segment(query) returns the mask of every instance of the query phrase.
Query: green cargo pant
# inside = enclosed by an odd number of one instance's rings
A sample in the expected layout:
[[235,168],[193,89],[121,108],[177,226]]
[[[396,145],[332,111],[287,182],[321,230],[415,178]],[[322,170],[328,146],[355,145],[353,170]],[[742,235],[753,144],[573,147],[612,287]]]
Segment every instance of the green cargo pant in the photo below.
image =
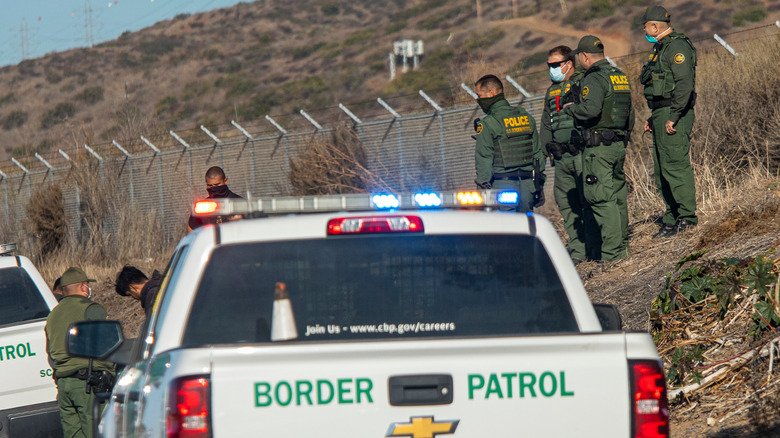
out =
[[86,394],[86,382],[77,378],[60,378],[57,383],[58,389],[57,399],[59,407],[64,438],[92,438],[93,418],[93,409],[94,393]]
[[500,207],[500,210],[505,211],[527,212],[532,211],[534,184],[531,178],[527,179],[519,180],[510,180],[500,179],[492,182],[492,189],[496,190],[519,191],[519,201],[517,207],[505,206]]
[[[593,231],[598,229],[591,222],[593,216],[589,205],[585,202],[583,192],[582,166],[583,166],[582,153],[574,156],[567,152],[563,154],[562,159],[556,160],[555,165],[554,197],[564,222],[564,228],[568,236],[568,241],[567,245],[572,259],[587,260],[590,255],[587,249],[593,246],[588,238],[592,237]],[[586,209],[589,223],[585,223]],[[586,232],[591,229],[590,235]]]
[[662,219],[664,224],[674,224],[679,219],[684,219],[697,224],[696,210],[695,183],[689,155],[691,130],[695,119],[693,108],[684,113],[675,126],[677,133],[670,135],[666,133],[665,126],[670,114],[670,107],[652,110],[652,124],[654,148],[654,169],[656,185],[665,203],[666,209]]
[[623,142],[613,142],[610,146],[602,145],[587,148],[583,154],[583,192],[585,201],[590,205],[590,211],[593,221],[598,225],[598,233],[595,233],[593,247],[591,252],[593,260],[612,261],[624,258],[628,252],[628,231],[627,190],[624,171],[625,151],[625,146]]

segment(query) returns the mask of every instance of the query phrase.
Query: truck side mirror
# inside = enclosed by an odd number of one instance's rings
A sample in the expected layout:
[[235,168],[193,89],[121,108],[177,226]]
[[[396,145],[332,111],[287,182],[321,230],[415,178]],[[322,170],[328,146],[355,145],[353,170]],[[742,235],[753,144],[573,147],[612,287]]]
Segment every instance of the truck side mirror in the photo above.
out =
[[69,355],[103,360],[107,358],[120,347],[124,340],[123,337],[120,323],[118,321],[102,320],[90,320],[86,321],[82,321],[71,324],[66,335],[66,348]]
[[622,320],[618,309],[615,305],[602,303],[594,303],[593,305],[600,323],[603,331],[618,331],[622,330]]

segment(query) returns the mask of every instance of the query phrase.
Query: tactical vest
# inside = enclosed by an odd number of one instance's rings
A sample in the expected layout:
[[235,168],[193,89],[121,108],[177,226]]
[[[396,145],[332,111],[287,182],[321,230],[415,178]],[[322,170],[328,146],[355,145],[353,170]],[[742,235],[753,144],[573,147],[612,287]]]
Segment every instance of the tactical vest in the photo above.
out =
[[686,42],[693,54],[692,64],[695,78],[695,69],[697,61],[696,50],[689,38],[681,33],[673,32],[654,45],[647,64],[643,68],[640,78],[640,82],[645,86],[644,94],[647,100],[660,99],[667,99],[672,97],[672,92],[675,88],[675,84],[670,65],[660,62],[666,50],[674,40],[680,39]]
[[[69,376],[80,369],[89,367],[89,359],[73,357],[67,354],[65,343],[65,339],[68,327],[73,322],[85,320],[86,309],[95,303],[83,296],[69,296],[64,298],[52,311],[47,319],[45,330],[47,337],[49,355],[53,362],[57,377]],[[105,370],[113,372],[113,364],[103,361],[93,360],[93,371]]]
[[573,101],[570,96],[578,96],[580,92],[579,87],[579,83],[582,77],[582,72],[576,69],[572,76],[569,80],[554,84],[549,88],[546,96],[551,120],[551,130],[554,141],[558,143],[569,143],[571,140],[571,131],[575,130],[575,122],[573,116],[561,111],[565,102]]
[[493,166],[499,168],[510,169],[533,164],[533,129],[531,117],[524,109],[505,106],[488,115],[497,121],[501,130],[494,139],[494,157]]
[[593,131],[601,129],[609,129],[615,131],[619,134],[623,134],[628,129],[629,123],[629,117],[631,109],[631,94],[630,85],[626,75],[621,70],[606,63],[599,65],[597,68],[589,70],[586,75],[592,74],[600,76],[607,86],[600,118],[595,123],[585,127]]

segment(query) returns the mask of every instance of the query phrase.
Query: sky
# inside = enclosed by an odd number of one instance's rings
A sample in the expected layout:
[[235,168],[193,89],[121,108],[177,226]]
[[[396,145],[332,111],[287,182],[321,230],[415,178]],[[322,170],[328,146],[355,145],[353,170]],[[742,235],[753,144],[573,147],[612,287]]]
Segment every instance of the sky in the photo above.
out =
[[91,20],[91,37],[95,44],[114,39],[126,31],[135,31],[149,26],[159,21],[172,18],[181,13],[194,13],[217,9],[237,4],[238,0],[1,0],[2,10],[0,17],[0,66],[15,65],[22,61],[25,54],[27,59],[39,57],[51,52],[62,51],[78,47],[88,47],[89,24]]

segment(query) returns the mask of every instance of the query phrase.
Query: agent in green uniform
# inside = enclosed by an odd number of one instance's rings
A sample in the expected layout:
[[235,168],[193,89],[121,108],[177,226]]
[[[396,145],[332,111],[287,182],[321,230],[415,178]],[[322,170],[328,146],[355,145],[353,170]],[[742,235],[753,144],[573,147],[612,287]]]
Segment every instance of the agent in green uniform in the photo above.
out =
[[500,190],[517,191],[520,195],[516,207],[501,208],[525,212],[531,211],[534,206],[541,206],[544,201],[542,186],[543,182],[544,160],[535,121],[523,108],[511,106],[504,96],[502,83],[499,78],[493,75],[485,75],[476,82],[476,91],[479,97],[478,103],[486,115],[476,126],[476,144],[475,151],[476,183],[479,188]]
[[674,32],[670,25],[670,14],[662,6],[651,6],[646,9],[643,19],[647,39],[654,44],[648,63],[643,68],[640,78],[648,105],[652,112],[651,118],[645,122],[644,132],[652,132],[654,147],[654,168],[656,185],[664,200],[666,209],[662,219],[663,225],[654,238],[670,237],[697,223],[694,178],[689,155],[691,130],[694,122],[696,51],[691,41],[682,33]]
[[584,146],[583,157],[583,195],[590,207],[600,232],[595,241],[593,252],[596,260],[613,261],[624,258],[628,251],[628,216],[626,199],[627,193],[624,170],[625,148],[634,122],[630,86],[627,76],[619,69],[610,65],[604,57],[604,45],[597,37],[589,35],[581,39],[576,50],[577,60],[586,70],[581,83],[580,103],[566,104],[564,112],[576,119],[581,135],[578,143]]
[[[65,343],[68,327],[74,322],[86,320],[99,320],[107,318],[107,312],[101,305],[90,301],[91,289],[88,284],[95,279],[89,279],[83,269],[71,267],[61,277],[60,283],[63,293],[63,298],[47,317],[45,328],[49,361],[53,368],[58,390],[57,400],[59,407],[62,426],[65,438],[92,437],[94,391],[87,393],[87,386],[89,359],[68,356]],[[114,364],[95,360],[92,365],[93,374],[105,371],[114,372]]]
[[586,227],[586,218],[592,219],[592,213],[583,196],[582,161],[579,148],[572,143],[572,133],[576,131],[573,117],[562,111],[565,104],[579,100],[580,84],[584,71],[575,62],[572,49],[567,46],[557,46],[549,51],[547,63],[553,83],[546,92],[540,130],[540,143],[544,145],[546,152],[554,166],[555,177],[554,182],[554,197],[564,221],[564,227],[568,235],[568,247],[572,260],[576,264],[589,258],[587,236],[594,234],[592,220],[587,220],[590,226]]

